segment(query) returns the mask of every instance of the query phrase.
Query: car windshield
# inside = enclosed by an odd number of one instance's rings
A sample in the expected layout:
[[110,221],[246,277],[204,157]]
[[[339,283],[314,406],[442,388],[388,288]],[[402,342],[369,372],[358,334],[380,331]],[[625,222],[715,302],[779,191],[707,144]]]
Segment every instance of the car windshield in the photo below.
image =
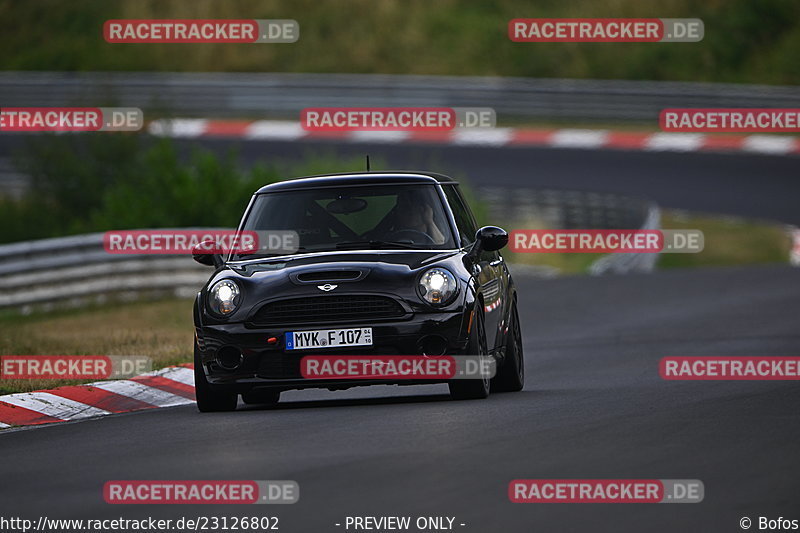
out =
[[[299,253],[342,250],[406,249],[451,249],[456,247],[448,219],[436,186],[415,184],[403,185],[380,185],[330,187],[266,193],[257,196],[242,226],[242,231],[295,231],[299,237]],[[278,253],[232,255],[232,261],[274,256]]]

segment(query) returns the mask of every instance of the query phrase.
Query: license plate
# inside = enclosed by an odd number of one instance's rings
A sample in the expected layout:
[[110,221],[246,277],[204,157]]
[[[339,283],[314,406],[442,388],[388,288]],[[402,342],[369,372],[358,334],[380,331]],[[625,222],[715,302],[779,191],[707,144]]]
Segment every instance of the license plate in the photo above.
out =
[[373,344],[372,339],[372,328],[350,328],[346,329],[317,330],[294,332],[286,332],[286,350],[315,349],[360,346],[370,346]]

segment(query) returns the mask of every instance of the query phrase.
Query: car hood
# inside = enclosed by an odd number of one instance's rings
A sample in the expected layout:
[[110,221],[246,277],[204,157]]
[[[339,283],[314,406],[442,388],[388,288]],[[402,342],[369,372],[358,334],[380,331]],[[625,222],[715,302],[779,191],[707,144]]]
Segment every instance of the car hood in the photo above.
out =
[[319,254],[302,254],[277,260],[273,258],[260,261],[229,263],[212,277],[206,287],[223,278],[233,279],[240,285],[242,292],[242,301],[237,311],[230,317],[230,321],[245,320],[257,308],[265,302],[278,299],[343,294],[381,294],[392,295],[408,302],[410,307],[429,311],[416,298],[416,281],[420,272],[433,265],[446,267],[463,280],[467,277],[458,251],[393,251],[338,252]]

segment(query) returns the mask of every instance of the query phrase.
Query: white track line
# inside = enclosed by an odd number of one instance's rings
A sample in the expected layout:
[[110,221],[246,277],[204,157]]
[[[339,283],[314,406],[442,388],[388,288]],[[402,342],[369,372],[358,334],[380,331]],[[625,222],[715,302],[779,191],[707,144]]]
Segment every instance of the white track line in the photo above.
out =
[[194,386],[194,370],[184,367],[172,367],[170,368],[166,368],[155,371],[142,374],[144,376],[158,376],[191,386]]
[[262,139],[293,140],[305,136],[307,133],[301,126],[299,122],[284,121],[271,121],[262,120],[253,122],[249,125],[243,137],[247,139]]
[[473,129],[454,130],[452,138],[453,144],[462,145],[472,145],[499,146],[507,144],[512,140],[514,134],[514,130],[510,128],[500,128],[488,129],[477,128]]
[[120,380],[118,381],[98,382],[89,385],[94,387],[131,398],[159,407],[168,407],[193,403],[195,401],[133,381],[127,380]]
[[63,420],[72,420],[106,415],[110,414],[110,412],[85,404],[58,396],[45,392],[32,392],[30,393],[22,393],[7,395],[0,397],[0,401],[37,412],[55,418]]
[[695,133],[655,133],[644,144],[645,150],[660,151],[694,151],[698,150],[702,147],[704,139],[704,135]]
[[7,424],[0,422],[0,429],[2,429],[10,427],[12,427],[8,424]]
[[786,136],[750,135],[745,140],[743,144],[742,149],[746,151],[752,152],[772,154],[784,154],[789,153],[796,148],[795,142],[795,138]]
[[356,131],[351,133],[348,137],[349,140],[355,142],[397,143],[406,141],[411,136],[411,132],[405,131]]
[[553,146],[567,148],[596,148],[604,146],[608,142],[609,132],[605,130],[567,129],[562,129],[554,132],[552,136],[549,144]]
[[186,137],[191,138],[201,136],[206,130],[208,120],[202,119],[173,119],[171,120],[158,120],[151,122],[148,128],[149,133],[159,136],[176,137]]

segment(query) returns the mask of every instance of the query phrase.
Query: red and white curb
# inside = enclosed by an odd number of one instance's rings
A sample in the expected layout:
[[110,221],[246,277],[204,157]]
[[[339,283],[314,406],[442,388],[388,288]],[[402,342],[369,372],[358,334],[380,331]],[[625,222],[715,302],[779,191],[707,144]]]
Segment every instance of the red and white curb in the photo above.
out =
[[99,417],[112,414],[195,403],[193,364],[174,367],[169,367],[125,380],[103,381],[82,385],[60,387],[50,390],[21,393],[0,396],[0,429],[16,426],[38,425]]
[[269,140],[282,141],[305,140],[341,140],[350,142],[407,143],[428,143],[473,146],[534,146],[560,148],[603,149],[685,152],[739,152],[778,155],[800,154],[800,137],[781,135],[713,135],[694,133],[634,132],[582,129],[542,129],[508,128],[464,129],[442,132],[370,131],[348,132],[317,132],[304,130],[299,122],[261,120],[257,121],[194,119],[155,120],[148,125],[148,131],[153,135],[177,138],[233,138],[245,140]]

